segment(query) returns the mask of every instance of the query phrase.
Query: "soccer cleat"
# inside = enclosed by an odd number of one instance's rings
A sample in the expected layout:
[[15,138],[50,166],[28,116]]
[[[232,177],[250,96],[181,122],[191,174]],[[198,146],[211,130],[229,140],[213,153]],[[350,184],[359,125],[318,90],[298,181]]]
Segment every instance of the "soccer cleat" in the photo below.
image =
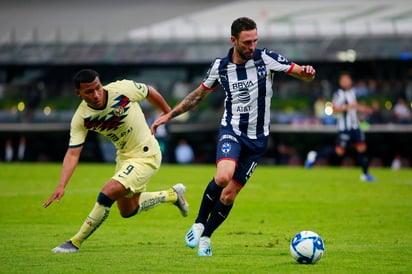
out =
[[305,163],[305,167],[308,169],[312,168],[314,164],[316,159],[317,153],[316,151],[310,151],[307,155],[307,157]]
[[210,238],[205,236],[200,238],[199,243],[198,256],[212,256],[212,253],[210,243]]
[[172,187],[173,189],[176,193],[178,197],[177,201],[173,204],[176,205],[178,207],[181,213],[184,217],[188,216],[189,206],[189,205],[185,199],[184,197],[184,193],[186,189],[186,187],[182,184],[177,184]]
[[75,246],[72,242],[73,241],[68,240],[62,244],[52,249],[51,251],[55,253],[71,253],[78,252],[79,250],[79,248]]
[[193,224],[189,231],[187,233],[185,237],[185,241],[187,246],[191,248],[192,248],[196,247],[199,243],[199,240],[204,230],[204,225],[201,223],[196,223],[194,224]]
[[376,181],[374,177],[372,175],[368,174],[362,174],[360,178],[362,182],[363,181],[370,182],[374,182]]

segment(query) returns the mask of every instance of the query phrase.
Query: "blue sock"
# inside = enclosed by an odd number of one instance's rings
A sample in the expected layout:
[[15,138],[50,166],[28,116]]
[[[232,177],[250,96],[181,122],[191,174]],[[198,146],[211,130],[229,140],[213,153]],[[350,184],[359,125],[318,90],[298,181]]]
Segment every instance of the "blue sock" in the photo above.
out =
[[214,178],[213,178],[208,185],[205,190],[199,210],[197,219],[196,219],[195,223],[200,223],[205,224],[215,204],[220,198],[221,193],[223,189],[222,187],[218,186],[215,182]]
[[205,229],[202,235],[202,236],[211,237],[212,233],[222,224],[229,214],[233,206],[233,204],[229,205],[224,205],[219,199],[216,203],[216,204],[211,213],[210,217],[207,222],[205,226]]

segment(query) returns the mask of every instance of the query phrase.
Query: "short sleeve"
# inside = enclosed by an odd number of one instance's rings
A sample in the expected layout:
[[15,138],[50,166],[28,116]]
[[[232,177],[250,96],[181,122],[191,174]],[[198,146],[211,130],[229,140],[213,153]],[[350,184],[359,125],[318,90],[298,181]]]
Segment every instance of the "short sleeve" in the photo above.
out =
[[70,133],[69,147],[71,147],[71,148],[80,146],[84,144],[88,131],[84,126],[83,124],[83,120],[81,118],[79,114],[79,110],[78,109],[73,117],[71,122]]
[[219,78],[219,68],[220,60],[222,59],[216,59],[210,66],[208,70],[204,79],[203,78],[202,86],[206,89],[212,90],[215,89],[219,82],[218,80]]
[[284,72],[288,72],[291,67],[294,64],[282,55],[270,50],[266,49],[265,48],[262,52],[262,57],[264,60],[269,70],[273,71]]

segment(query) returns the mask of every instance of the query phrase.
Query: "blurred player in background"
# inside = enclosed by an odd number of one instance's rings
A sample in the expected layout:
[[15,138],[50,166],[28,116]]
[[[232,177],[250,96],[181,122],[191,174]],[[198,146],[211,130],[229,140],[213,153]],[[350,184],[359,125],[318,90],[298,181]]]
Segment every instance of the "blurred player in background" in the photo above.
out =
[[343,157],[350,145],[353,145],[358,155],[358,161],[362,169],[361,180],[371,182],[375,181],[375,178],[368,173],[369,163],[366,155],[367,147],[364,134],[360,128],[357,111],[370,114],[372,109],[362,104],[358,104],[354,90],[352,86],[353,82],[350,73],[344,72],[340,74],[338,81],[340,87],[333,96],[333,110],[337,115],[337,125],[338,133],[336,147],[326,148],[318,153],[314,151],[310,151],[307,156],[305,163],[306,168],[311,168],[319,158],[328,157],[335,155]]
[[77,165],[88,131],[94,131],[107,137],[113,142],[117,150],[116,167],[114,176],[106,182],[98,195],[96,204],[77,233],[69,240],[51,250],[57,253],[69,253],[79,251],[81,245],[108,217],[111,206],[116,202],[122,217],[127,218],[166,202],[175,204],[183,216],[188,216],[188,205],[184,199],[185,185],[177,184],[167,190],[155,192],[145,192],[147,183],[160,167],[161,163],[161,152],[157,141],[151,132],[138,102],[145,99],[164,113],[170,112],[170,107],[158,91],[147,85],[128,80],[118,81],[102,86],[98,73],[92,70],[85,69],[78,72],[74,77],[74,82],[77,94],[82,100],[72,119],[71,125],[69,147],[64,158],[59,184],[53,194],[42,206],[47,207],[54,201],[60,201],[64,194],[65,189]]
[[214,59],[201,85],[189,94],[170,112],[156,120],[152,126],[152,132],[155,132],[157,127],[168,122],[175,117],[195,107],[220,84],[226,92],[225,109],[220,126],[216,159],[217,169],[214,177],[206,187],[196,220],[185,236],[186,245],[192,248],[198,246],[198,256],[212,256],[210,244],[210,238],[212,234],[224,221],[227,217],[239,192],[243,188],[257,166],[257,162],[264,152],[268,141],[270,118],[270,105],[272,94],[272,85],[274,74],[278,72],[282,72],[305,81],[312,81],[315,76],[315,69],[311,66],[301,66],[270,50],[256,48],[258,36],[256,23],[251,19],[243,17],[235,20],[231,27],[231,42],[233,46],[225,57]]

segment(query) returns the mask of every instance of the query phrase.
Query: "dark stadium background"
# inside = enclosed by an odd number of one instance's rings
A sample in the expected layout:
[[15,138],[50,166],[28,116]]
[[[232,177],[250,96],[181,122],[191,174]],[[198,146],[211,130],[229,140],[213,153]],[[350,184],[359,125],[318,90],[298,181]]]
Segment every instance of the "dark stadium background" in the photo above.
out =
[[[399,96],[409,98],[408,88],[412,90],[412,29],[403,27],[412,24],[412,3],[403,0],[391,1],[344,1],[265,1],[270,4],[270,11],[258,1],[191,1],[187,0],[154,2],[123,0],[111,3],[100,1],[58,1],[42,0],[29,2],[17,0],[11,2],[1,1],[0,18],[0,142],[1,148],[10,137],[16,147],[21,135],[27,138],[26,161],[61,161],[68,143],[68,121],[78,102],[73,93],[70,81],[74,72],[83,67],[93,68],[100,72],[103,83],[126,77],[156,85],[172,105],[182,96],[177,87],[187,92],[199,83],[214,57],[225,55],[230,43],[227,28],[233,19],[239,16],[250,16],[257,20],[260,37],[259,46],[275,50],[300,64],[313,64],[317,70],[317,80],[309,84],[302,84],[283,75],[277,75],[273,103],[272,138],[263,162],[269,164],[301,165],[308,151],[333,144],[335,136],[334,126],[321,124],[313,118],[312,107],[317,96],[323,93],[330,94],[336,87],[337,74],[343,70],[351,71],[357,81],[376,81],[377,88],[374,94],[361,99],[368,104],[374,99],[379,100],[383,106],[389,102],[393,105]],[[169,124],[169,161],[174,162],[173,149],[179,139],[186,138],[195,150],[197,163],[210,163],[214,161],[215,138],[221,111],[222,92],[217,91],[184,121]],[[408,167],[412,160],[412,125],[395,123],[388,108],[385,123],[370,126],[366,133],[372,165],[390,165],[395,155],[400,154]],[[83,161],[107,161],[107,144],[91,133],[82,157]],[[352,13],[328,29],[324,26],[329,22],[328,12],[344,9],[344,4],[352,8]],[[28,114],[27,106],[31,89],[37,89],[41,96],[35,100],[33,113]],[[292,150],[286,162],[282,162],[280,144]],[[26,101],[25,112],[16,112],[16,102]],[[353,164],[350,158],[342,162],[332,158],[330,164]],[[45,117],[43,109],[49,105],[53,112]],[[299,16],[293,13],[305,8],[309,13]],[[180,21],[187,22],[188,29],[181,29]],[[188,30],[196,34],[183,36]],[[5,159],[1,149],[0,162]],[[272,29],[260,23],[266,22]],[[230,10],[230,14],[221,11]]]

